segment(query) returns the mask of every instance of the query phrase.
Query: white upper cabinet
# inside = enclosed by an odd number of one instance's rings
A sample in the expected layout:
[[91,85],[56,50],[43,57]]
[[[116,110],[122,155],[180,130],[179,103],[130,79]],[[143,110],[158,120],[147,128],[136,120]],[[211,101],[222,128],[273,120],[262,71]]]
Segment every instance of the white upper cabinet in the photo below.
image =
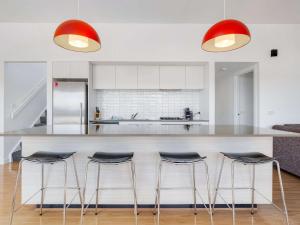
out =
[[116,68],[116,88],[119,89],[137,89],[137,73],[138,75],[137,65],[117,65]]
[[116,66],[114,65],[93,65],[93,88],[96,89],[115,89],[116,87]]
[[185,66],[160,66],[160,89],[185,89]]
[[204,87],[204,67],[202,66],[186,66],[186,89],[203,89]]
[[139,67],[138,65],[138,89],[159,89],[159,66],[144,65],[140,65]]
[[85,78],[87,79],[89,75],[89,62],[53,62],[52,69],[52,74],[53,78],[64,78],[68,79],[77,78]]
[[53,78],[67,78],[69,74],[69,63],[67,62],[53,62],[52,67],[52,74]]
[[88,78],[89,72],[89,62],[71,62],[69,63],[70,67],[70,78]]
[[[93,65],[93,88],[96,89],[163,89],[204,89],[205,80],[204,79],[204,66],[193,65],[125,65],[99,64],[97,65]],[[62,71],[66,68],[62,64],[58,63],[56,67],[58,71]],[[80,71],[80,68],[84,68],[84,64],[76,70]],[[61,72],[55,72],[58,74],[64,74]],[[78,71],[78,75],[83,73]],[[75,74],[74,70],[73,74]]]

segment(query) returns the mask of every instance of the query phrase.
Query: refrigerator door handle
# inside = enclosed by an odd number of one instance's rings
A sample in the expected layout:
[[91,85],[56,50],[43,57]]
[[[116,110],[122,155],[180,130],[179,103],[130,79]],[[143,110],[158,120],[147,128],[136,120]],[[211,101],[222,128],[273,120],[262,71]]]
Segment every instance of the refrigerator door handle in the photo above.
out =
[[80,106],[80,124],[82,125],[83,124],[82,117],[83,116],[82,109],[83,105],[81,101]]

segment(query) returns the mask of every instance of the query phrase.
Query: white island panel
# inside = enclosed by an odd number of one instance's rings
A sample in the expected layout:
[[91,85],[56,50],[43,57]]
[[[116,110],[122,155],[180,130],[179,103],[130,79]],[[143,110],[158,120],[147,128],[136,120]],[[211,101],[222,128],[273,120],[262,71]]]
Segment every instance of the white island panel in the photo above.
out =
[[[131,136],[102,137],[98,136],[28,136],[23,138],[23,156],[29,155],[37,151],[77,152],[75,156],[81,186],[83,185],[85,169],[87,158],[97,151],[116,152],[135,152],[134,160],[136,165],[138,204],[154,204],[155,189],[157,180],[158,156],[158,151],[181,152],[188,152],[193,151],[198,152],[203,156],[207,156],[212,192],[214,192],[222,156],[218,152],[260,152],[272,157],[272,144],[273,138],[268,136],[223,137],[213,136],[187,137]],[[102,186],[107,187],[119,186],[123,187],[130,186],[129,165],[103,166],[100,182]],[[192,185],[191,166],[164,166],[162,174],[162,185],[170,187]],[[31,163],[25,163],[22,172],[22,197],[23,201],[40,187],[40,167]],[[268,198],[272,200],[272,164],[257,166],[256,188]],[[173,190],[171,191],[162,191],[161,198],[161,204],[193,204],[192,190]],[[132,191],[108,191],[101,192],[100,204],[132,204]],[[236,186],[251,186],[251,171],[249,166],[237,165],[236,170]],[[51,168],[47,167],[46,173],[51,172],[48,181],[49,186],[63,186],[63,165],[57,165]],[[207,204],[207,196],[205,186],[205,176],[203,166],[197,166],[196,173],[197,184],[203,199]],[[44,204],[63,204],[63,190],[49,190]],[[95,187],[96,175],[96,166],[91,166],[86,199],[90,198]],[[236,203],[243,204],[249,204],[251,198],[250,191],[236,191]],[[230,187],[230,160],[228,160],[224,168],[221,185]],[[68,175],[68,185],[75,185],[71,160],[69,160]],[[231,203],[231,191],[222,191],[223,197]],[[256,202],[267,204],[265,200],[257,195]],[[36,196],[30,203],[39,204],[40,197]],[[68,196],[69,201],[75,192],[70,190]],[[217,204],[225,204],[218,197]],[[74,203],[78,204],[80,199],[76,198]]]

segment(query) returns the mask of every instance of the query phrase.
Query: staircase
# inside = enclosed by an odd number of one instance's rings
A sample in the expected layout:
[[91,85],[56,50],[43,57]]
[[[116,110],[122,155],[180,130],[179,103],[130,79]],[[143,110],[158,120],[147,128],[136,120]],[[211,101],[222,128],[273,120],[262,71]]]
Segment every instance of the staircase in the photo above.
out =
[[47,125],[47,110],[45,110],[42,115],[41,115],[39,119],[34,125],[34,127],[38,127]]
[[[14,152],[12,154],[12,160],[13,162],[17,162],[21,160],[22,152],[22,142],[20,141]],[[34,127],[46,126],[47,124],[47,110],[45,110],[37,121],[33,126]]]

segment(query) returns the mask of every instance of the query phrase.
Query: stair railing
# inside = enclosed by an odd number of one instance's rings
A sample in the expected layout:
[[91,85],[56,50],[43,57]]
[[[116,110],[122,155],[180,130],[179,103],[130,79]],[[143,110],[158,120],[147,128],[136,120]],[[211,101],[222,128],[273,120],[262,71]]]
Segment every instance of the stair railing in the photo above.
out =
[[28,93],[25,97],[21,99],[16,103],[11,105],[11,115],[10,113],[11,119],[12,119],[16,118],[19,114],[31,101],[40,91],[40,90],[46,86],[47,80],[48,79],[44,78],[38,82]]

